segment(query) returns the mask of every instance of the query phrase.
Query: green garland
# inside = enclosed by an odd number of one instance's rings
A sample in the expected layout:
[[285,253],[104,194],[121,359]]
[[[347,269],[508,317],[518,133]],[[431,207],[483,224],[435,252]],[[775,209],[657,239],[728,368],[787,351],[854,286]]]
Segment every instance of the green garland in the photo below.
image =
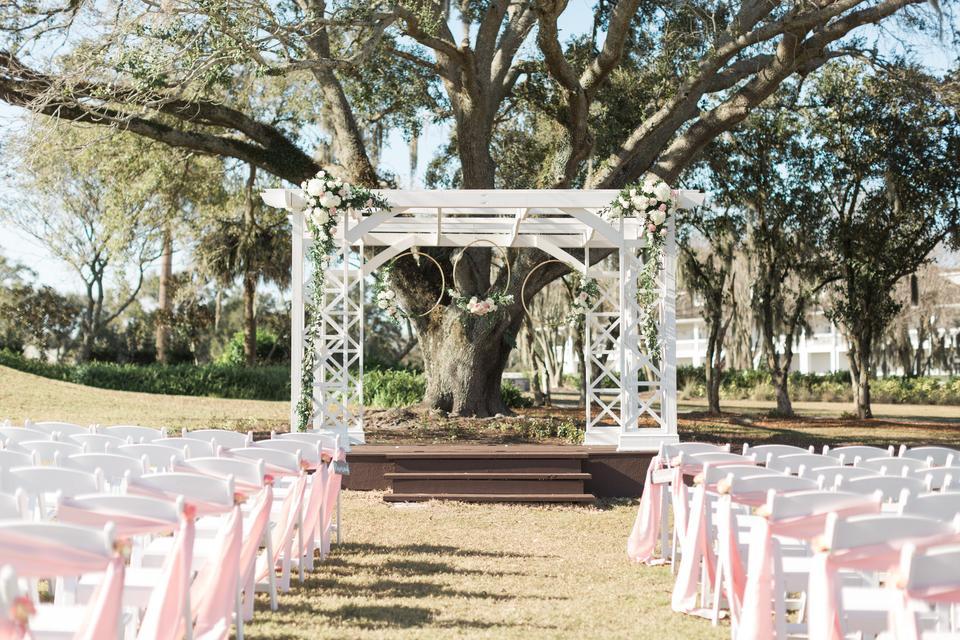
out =
[[305,320],[303,354],[301,364],[301,392],[296,405],[297,429],[305,431],[314,413],[313,393],[315,380],[316,348],[322,324],[321,318],[324,299],[324,286],[326,273],[336,246],[333,234],[340,220],[351,212],[368,212],[390,208],[386,199],[366,188],[350,185],[323,171],[319,171],[315,177],[300,184],[307,202],[304,212],[306,225],[314,240],[309,246],[305,257],[313,269],[309,292],[305,301]]

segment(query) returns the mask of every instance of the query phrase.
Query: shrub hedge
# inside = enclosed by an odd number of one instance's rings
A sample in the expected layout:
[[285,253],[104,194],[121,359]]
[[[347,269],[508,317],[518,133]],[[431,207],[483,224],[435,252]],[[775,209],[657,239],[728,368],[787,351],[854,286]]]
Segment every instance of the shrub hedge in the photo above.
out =
[[[871,400],[878,403],[960,405],[960,377],[888,377],[871,380]],[[802,401],[852,401],[852,390],[848,372],[837,372],[822,374],[807,374],[791,372],[789,384],[791,399]],[[762,370],[729,370],[724,372],[721,381],[721,398],[731,400],[741,399],[764,400],[774,400],[775,394],[769,372]],[[705,380],[703,367],[681,366],[678,370],[678,388],[683,398],[705,398]]]
[[150,393],[262,400],[290,400],[290,369],[284,366],[248,367],[218,364],[198,365],[188,364],[166,365],[140,365],[93,362],[77,365],[53,364],[26,358],[8,351],[0,351],[0,365],[49,378],[100,388]]

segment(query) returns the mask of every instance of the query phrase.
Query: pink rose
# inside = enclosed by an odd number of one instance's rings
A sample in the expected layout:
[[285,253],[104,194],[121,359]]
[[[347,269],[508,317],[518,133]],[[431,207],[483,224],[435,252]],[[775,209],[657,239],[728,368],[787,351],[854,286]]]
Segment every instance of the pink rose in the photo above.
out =
[[656,225],[651,222],[651,223],[648,224],[647,228],[650,233],[652,233],[656,232]]
[[660,204],[659,206],[659,210],[662,211],[666,211],[667,209],[667,205],[665,204]]
[[663,237],[665,237],[667,233],[667,229],[665,229],[667,228],[661,229],[660,234]]

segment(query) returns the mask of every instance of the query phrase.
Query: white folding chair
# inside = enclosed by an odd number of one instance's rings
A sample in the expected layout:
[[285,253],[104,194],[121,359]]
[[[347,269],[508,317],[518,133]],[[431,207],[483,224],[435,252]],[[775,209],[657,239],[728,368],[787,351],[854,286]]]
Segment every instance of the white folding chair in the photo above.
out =
[[83,446],[74,443],[51,440],[39,440],[35,441],[25,441],[18,444],[19,449],[34,454],[39,465],[54,465],[59,464],[59,461],[70,456],[85,453]]
[[197,457],[184,460],[179,466],[181,470],[189,472],[200,473],[224,478],[233,477],[238,489],[244,486],[249,490],[262,488],[266,472],[264,461],[258,460],[222,457]]
[[0,520],[20,519],[24,517],[26,506],[26,497],[24,493],[20,488],[11,493],[0,493]]
[[766,466],[773,469],[783,471],[790,474],[798,475],[803,471],[835,466],[839,464],[839,459],[834,457],[811,453],[804,453],[800,454],[793,454],[779,455],[769,454],[766,462]]
[[951,523],[960,513],[960,493],[942,492],[935,493],[905,494],[899,505],[899,513],[906,515],[913,515],[926,517]]
[[242,433],[218,429],[202,429],[190,431],[183,429],[182,434],[182,438],[193,440],[199,440],[210,443],[214,448],[221,447],[227,449],[247,447],[253,439],[251,433]]
[[[335,450],[338,446],[343,444],[339,437],[331,432],[322,433],[316,432],[302,432],[282,433],[278,434],[272,431],[270,440],[293,441],[310,444],[318,446],[322,449]],[[701,443],[686,443],[689,444],[703,444]]]
[[158,440],[154,440],[150,444],[157,446],[162,446],[178,450],[182,454],[186,448],[186,457],[190,458],[195,457],[211,457],[216,455],[219,448],[209,441],[197,439],[192,439],[177,437],[171,437]]
[[314,443],[292,439],[271,439],[252,442],[249,448],[279,451],[299,456],[302,461],[311,467],[315,467],[321,463],[322,456],[320,445]]
[[111,426],[98,427],[97,432],[103,434],[121,438],[135,444],[149,443],[167,436],[166,429],[132,425],[115,425]]
[[960,489],[960,467],[948,467],[934,467],[922,469],[917,469],[907,474],[909,476],[921,479],[926,485],[928,491],[955,491]]
[[79,469],[92,473],[99,470],[104,480],[111,488],[119,489],[125,477],[130,476],[137,477],[147,472],[143,460],[119,454],[107,453],[87,453],[70,456],[61,462],[64,467]]
[[911,448],[901,445],[899,452],[899,457],[920,460],[928,463],[929,466],[950,466],[956,463],[960,463],[960,450],[941,446],[927,446]]
[[864,459],[883,457],[893,457],[895,454],[893,444],[884,449],[880,447],[864,445],[851,445],[832,448],[825,444],[822,451],[824,455],[828,454],[842,459],[842,464],[847,465],[852,465],[856,463],[857,458]]
[[[831,513],[827,518],[825,530],[822,540],[826,553],[832,556],[849,552],[856,549],[880,546],[895,552],[907,544],[920,539],[933,539],[937,536],[949,537],[956,534],[956,523],[909,515],[887,514],[856,516],[841,518]],[[841,625],[845,632],[856,632],[864,637],[871,637],[884,631],[888,628],[889,613],[896,605],[896,598],[900,595],[894,590],[877,586],[857,587],[842,587],[839,603]],[[873,573],[886,571],[889,566],[886,562],[879,562]],[[858,569],[870,573],[871,569],[860,563]]]
[[92,432],[90,428],[77,424],[73,423],[49,421],[44,421],[40,422],[26,422],[25,426],[34,430],[40,431],[45,433],[52,437],[59,433],[61,440],[71,435],[88,434]]
[[20,443],[27,441],[48,440],[52,440],[52,436],[44,432],[22,427],[0,427],[0,441],[5,449],[23,451],[19,446]]
[[742,451],[742,455],[751,455],[755,456],[759,464],[764,464],[770,455],[778,456],[794,454],[813,453],[814,449],[812,445],[808,448],[804,448],[792,445],[780,444],[769,444],[752,446],[745,442]]
[[50,515],[56,499],[48,502],[48,496],[63,496],[70,497],[87,493],[100,493],[103,489],[103,481],[101,473],[61,467],[39,466],[13,468],[9,472],[10,479],[16,488],[22,489],[29,501],[28,511],[36,514],[38,519],[45,519]]
[[901,498],[901,494],[905,490],[913,494],[925,493],[926,488],[923,482],[916,478],[897,476],[874,476],[851,479],[840,478],[836,489],[851,492],[865,494],[880,493],[884,502],[898,502]]
[[841,466],[822,467],[808,470],[804,469],[799,473],[800,477],[811,478],[817,480],[822,489],[829,490],[835,489],[841,478],[846,480],[858,478],[871,477],[876,477],[880,475],[877,471],[865,468],[848,466]]
[[896,588],[900,593],[900,605],[891,612],[892,625],[889,636],[893,638],[915,638],[919,640],[960,640],[955,617],[956,607],[960,602],[960,545],[951,545],[918,550],[916,545],[909,543],[902,547],[898,572],[899,578]]
[[0,449],[0,491],[7,491],[12,492],[15,488],[9,477],[9,470],[16,467],[33,466],[37,465],[36,457],[31,453],[20,451]]
[[901,476],[908,474],[919,469],[927,469],[930,465],[924,460],[900,457],[885,457],[862,460],[855,464],[857,467],[870,469],[877,471],[882,475]]
[[172,471],[176,465],[187,457],[185,447],[181,449],[154,444],[132,444],[121,446],[111,453],[143,460],[147,469],[155,471]]
[[95,433],[87,433],[83,434],[74,434],[62,439],[65,441],[80,445],[89,453],[107,453],[111,450],[123,445],[130,444],[127,439],[120,438],[115,436]]

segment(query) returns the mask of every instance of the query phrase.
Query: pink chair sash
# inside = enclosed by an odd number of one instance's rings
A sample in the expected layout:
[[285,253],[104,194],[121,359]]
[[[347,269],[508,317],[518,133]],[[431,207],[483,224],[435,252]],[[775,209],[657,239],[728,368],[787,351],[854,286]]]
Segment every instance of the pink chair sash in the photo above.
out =
[[0,618],[0,640],[22,640],[27,637],[27,627],[19,622],[8,618]]
[[288,541],[292,540],[296,530],[298,510],[302,509],[303,500],[305,492],[307,478],[305,473],[301,473],[287,495],[282,505],[278,525],[272,534],[271,540],[273,551],[273,558],[268,558],[264,555],[258,559],[255,573],[257,582],[265,579],[270,571],[274,570]]
[[[326,483],[326,491],[324,503],[322,511],[321,534],[322,553],[327,554],[330,548],[330,536],[336,502],[341,489],[342,479],[342,475],[334,472],[332,463],[329,468],[329,473]],[[346,461],[346,452],[341,448],[338,452],[337,459],[341,461]]]
[[[772,521],[768,518],[758,518],[752,528],[746,583],[743,593],[743,601],[739,623],[735,631],[736,640],[762,640],[774,637],[775,633],[772,617],[773,581],[775,556],[773,539],[775,535],[807,540],[823,532],[827,513],[820,513],[807,516]],[[842,517],[878,513],[880,508],[880,502],[868,502],[836,512]]]
[[[127,493],[134,495],[138,495],[152,497],[170,501],[175,501],[181,494],[171,491],[165,491],[150,485],[140,483],[136,478],[130,478],[127,483]],[[192,498],[188,501],[195,509],[197,517],[223,514],[231,511],[234,505],[229,505],[222,503],[214,503]]]
[[94,640],[118,637],[120,632],[124,575],[124,560],[121,554],[115,552],[112,558],[48,540],[40,539],[9,531],[0,531],[0,564],[10,564],[20,577],[76,576],[86,573],[106,572],[87,605],[81,625],[74,635],[75,640]]
[[115,525],[117,537],[129,537],[138,535],[157,534],[171,532],[177,528],[178,523],[169,520],[140,515],[134,515],[99,505],[95,508],[90,508],[84,505],[78,505],[72,498],[63,498],[57,508],[57,521],[96,528],[102,528],[106,523],[111,522]]
[[898,599],[896,608],[890,612],[890,629],[898,640],[922,640],[922,633],[916,613],[911,609],[911,601],[920,601],[932,604],[960,604],[960,587],[956,586],[945,587],[941,586],[919,589],[909,589],[901,585],[898,585],[902,597]]
[[837,575],[841,568],[871,571],[888,571],[896,568],[902,546],[910,541],[920,549],[941,544],[950,544],[960,541],[960,534],[951,532],[917,539],[896,539],[880,544],[870,545],[833,553],[829,550],[817,551],[814,556],[809,579],[808,596],[808,637],[829,640],[841,640],[844,636],[842,628],[841,583]]
[[686,528],[683,534],[681,546],[682,552],[672,596],[672,609],[679,612],[694,613],[697,609],[697,594],[702,561],[706,568],[708,580],[711,586],[715,583],[716,561],[712,544],[709,538],[710,520],[707,491],[704,483],[696,487]]
[[190,593],[195,618],[194,637],[198,639],[224,639],[228,637],[236,604],[239,585],[239,572],[243,532],[242,517],[239,505],[233,508],[218,534],[216,540],[217,555],[208,559],[191,586]]
[[[259,496],[256,503],[252,506],[248,517],[250,525],[243,542],[241,553],[240,564],[242,571],[242,579],[244,584],[254,570],[258,551],[268,525],[273,501],[273,486],[268,484],[263,490]],[[254,597],[252,593],[246,597]]]
[[321,463],[313,475],[304,515],[302,536],[305,552],[312,553],[313,546],[307,544],[313,540],[316,534],[323,535],[319,528],[324,519],[324,510],[329,510],[326,499],[327,487],[329,480],[328,466]]
[[627,541],[627,555],[631,561],[639,563],[648,563],[653,559],[660,532],[663,485],[653,483],[653,473],[661,468],[662,458],[658,455],[652,458],[647,468],[644,486],[636,519]]
[[185,624],[192,616],[185,616],[192,573],[192,558],[195,535],[194,509],[187,507],[175,536],[170,554],[166,558],[157,584],[152,593],[137,635],[137,640],[176,640],[183,637]]

